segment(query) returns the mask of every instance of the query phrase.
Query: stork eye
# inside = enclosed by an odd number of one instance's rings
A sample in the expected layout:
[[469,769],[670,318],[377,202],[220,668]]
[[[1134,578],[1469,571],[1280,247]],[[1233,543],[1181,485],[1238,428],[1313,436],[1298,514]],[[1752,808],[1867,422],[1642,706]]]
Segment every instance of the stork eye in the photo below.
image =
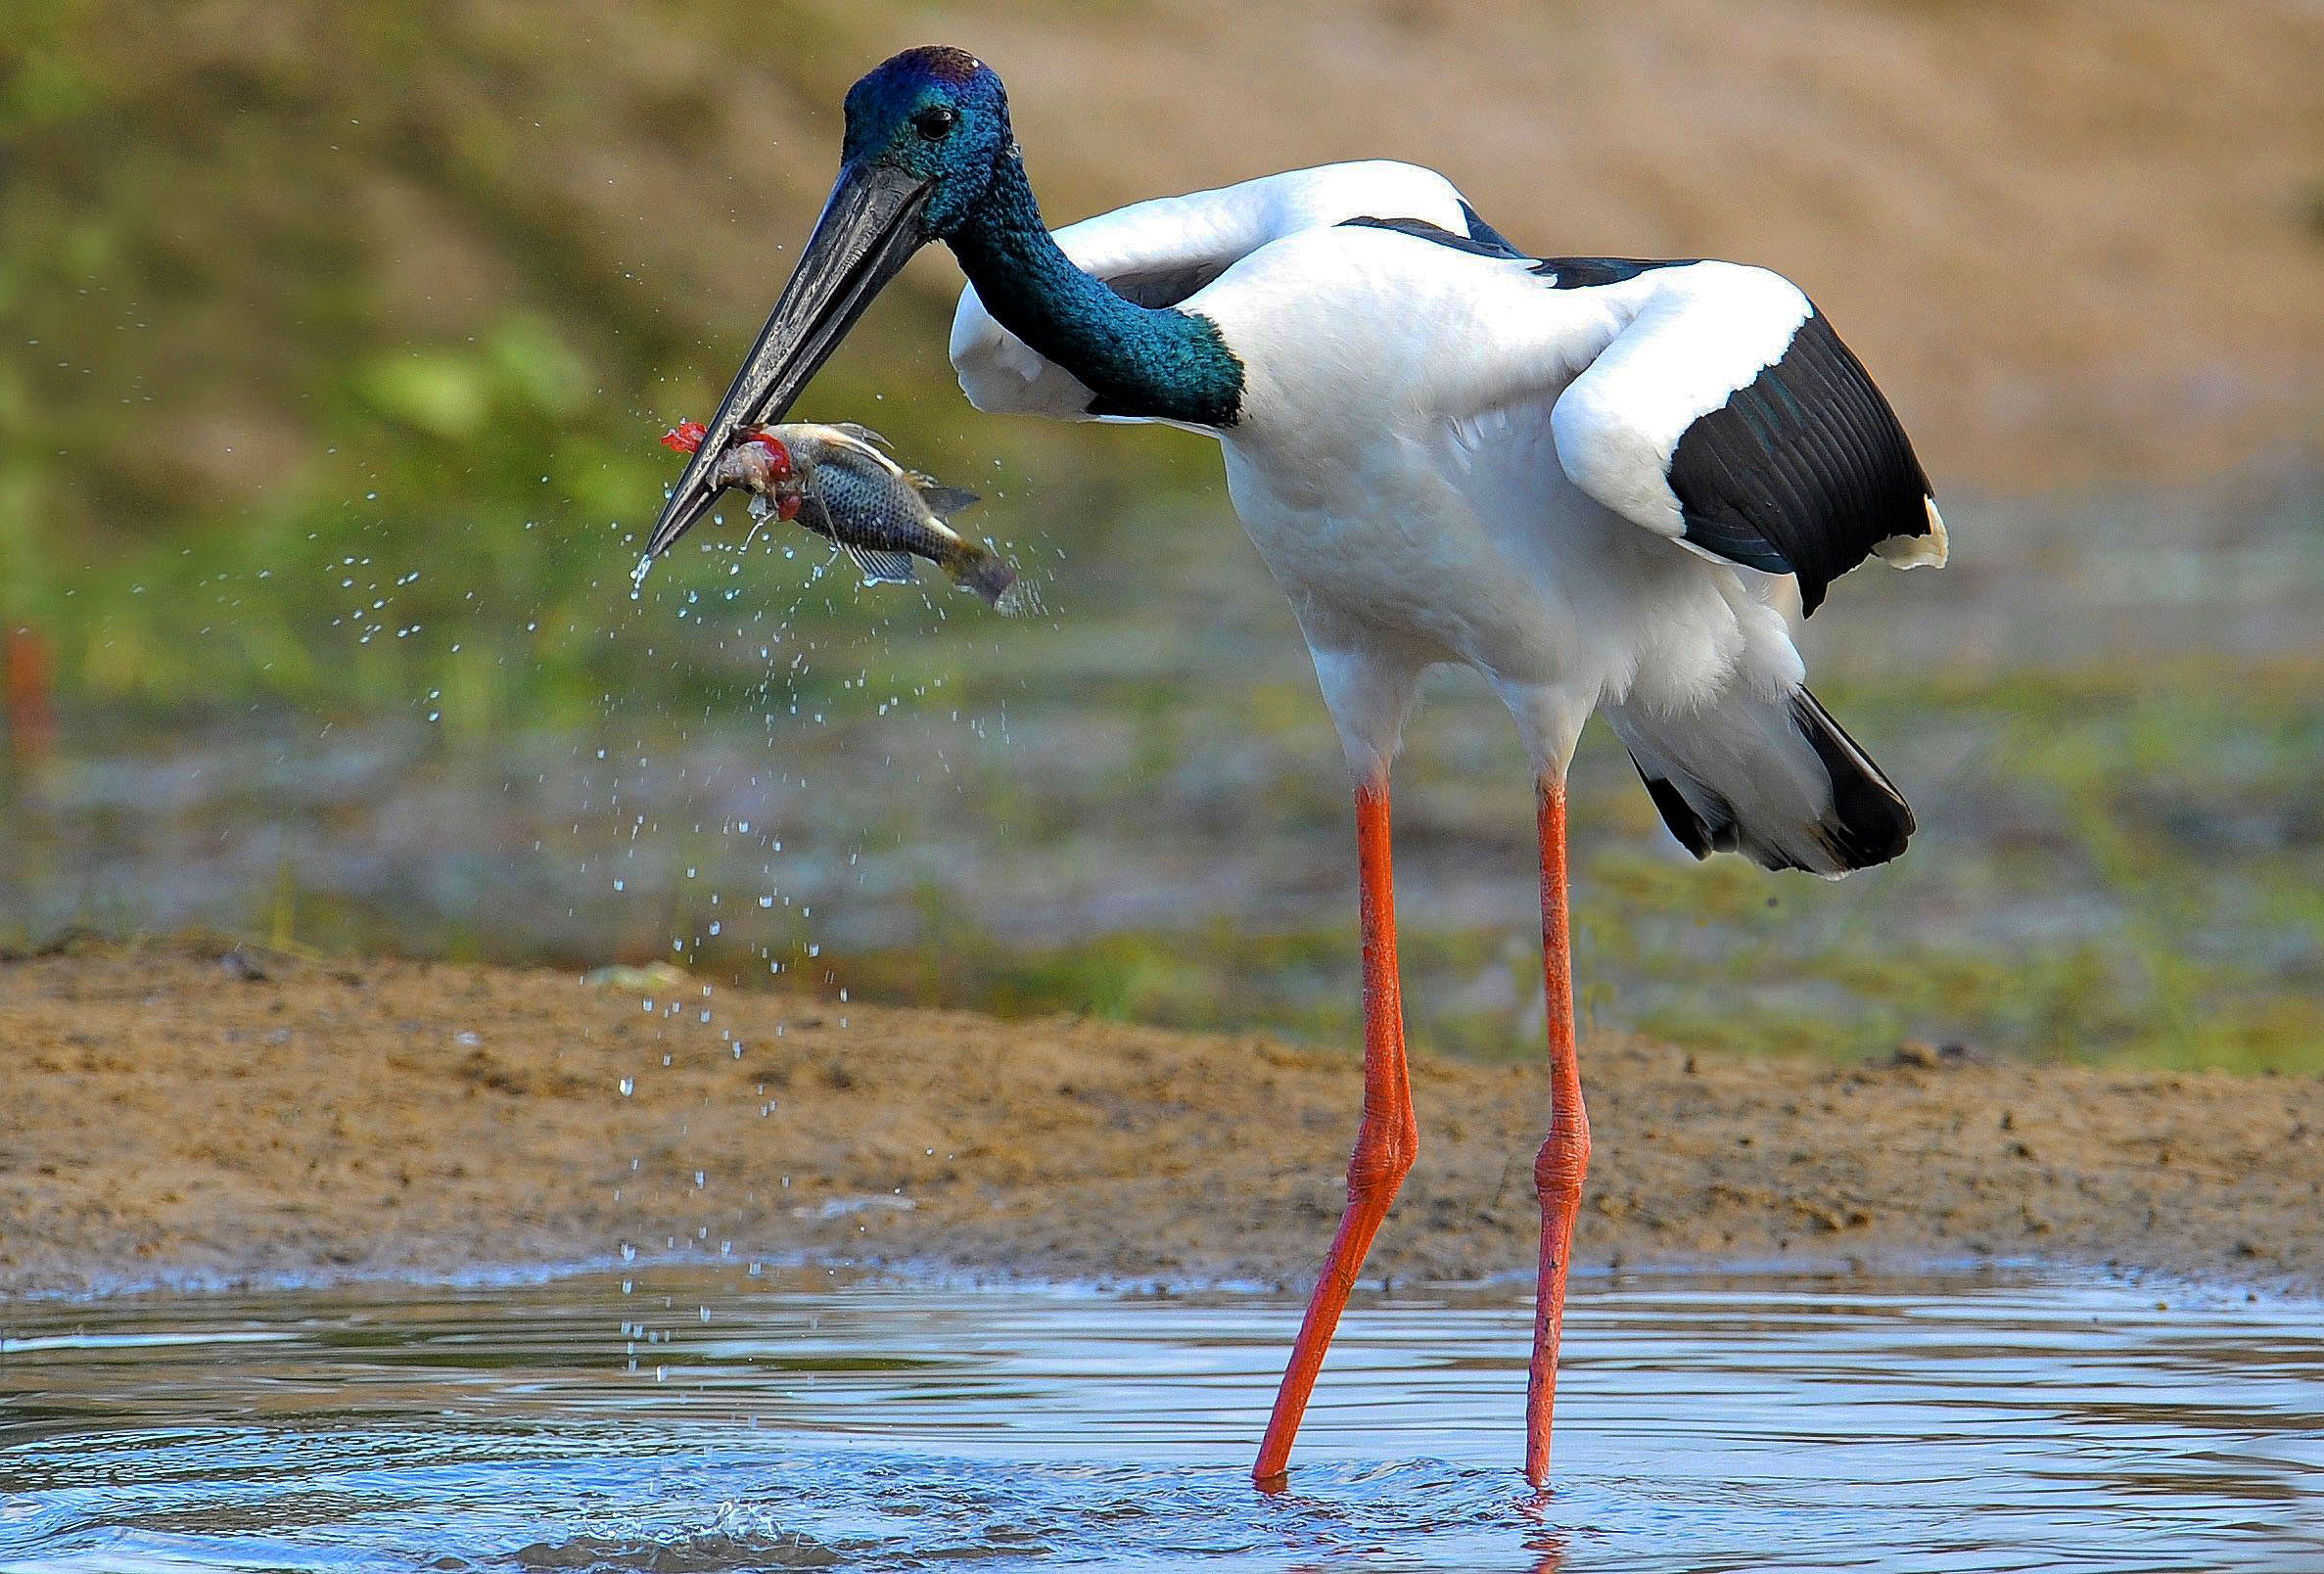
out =
[[950,133],[957,119],[956,112],[948,107],[940,105],[925,108],[913,116],[913,124],[923,137],[931,141],[941,140]]

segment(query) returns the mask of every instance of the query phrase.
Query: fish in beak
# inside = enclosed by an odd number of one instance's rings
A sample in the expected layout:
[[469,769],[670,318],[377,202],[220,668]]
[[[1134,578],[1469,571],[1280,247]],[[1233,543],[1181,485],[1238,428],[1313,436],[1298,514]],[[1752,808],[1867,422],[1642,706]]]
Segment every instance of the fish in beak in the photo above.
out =
[[[733,487],[749,493],[752,516],[793,520],[841,548],[870,583],[911,582],[915,557],[937,564],[951,579],[1007,616],[1041,611],[1038,598],[994,547],[961,535],[951,521],[979,501],[978,495],[904,467],[891,457],[886,438],[856,424],[790,423],[772,427],[749,426],[710,474],[711,488]],[[707,427],[683,421],[661,440],[679,452],[695,452]]]
[[767,321],[699,443],[646,544],[646,561],[663,553],[711,510],[724,485],[716,478],[717,466],[742,429],[778,423],[812,376],[829,357],[874,298],[928,239],[920,222],[933,183],[873,159],[849,162],[843,170]]

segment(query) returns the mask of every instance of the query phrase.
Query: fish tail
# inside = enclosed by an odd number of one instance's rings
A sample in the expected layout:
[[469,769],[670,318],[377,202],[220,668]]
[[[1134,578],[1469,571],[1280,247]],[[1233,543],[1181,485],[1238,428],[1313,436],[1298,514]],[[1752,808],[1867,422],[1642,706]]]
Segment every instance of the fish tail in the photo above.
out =
[[1016,611],[1023,598],[1014,568],[992,549],[978,542],[959,538],[942,561],[942,568],[954,582],[973,590],[989,604],[1006,613]]

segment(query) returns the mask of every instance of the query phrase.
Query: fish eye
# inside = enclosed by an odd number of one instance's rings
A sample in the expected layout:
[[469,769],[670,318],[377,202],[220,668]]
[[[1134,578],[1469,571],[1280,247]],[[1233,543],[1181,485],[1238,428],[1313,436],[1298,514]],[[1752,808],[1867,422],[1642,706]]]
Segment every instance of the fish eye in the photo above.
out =
[[931,141],[941,140],[950,133],[957,119],[956,113],[949,107],[935,104],[919,111],[912,116],[912,123],[922,136]]

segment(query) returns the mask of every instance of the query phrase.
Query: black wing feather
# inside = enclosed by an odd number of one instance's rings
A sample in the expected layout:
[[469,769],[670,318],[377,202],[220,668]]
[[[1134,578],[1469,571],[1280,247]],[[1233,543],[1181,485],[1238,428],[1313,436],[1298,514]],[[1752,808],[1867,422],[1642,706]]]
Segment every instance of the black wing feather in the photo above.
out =
[[[1671,455],[1667,481],[1681,507],[1685,538],[1697,547],[1751,568],[1797,577],[1804,612],[1813,613],[1831,581],[1860,564],[1882,540],[1929,533],[1929,482],[1895,415],[1861,364],[1813,308],[1777,360],[1686,429]],[[1585,289],[1625,282],[1652,269],[1689,266],[1689,260],[1526,256],[1464,202],[1464,236],[1418,218],[1358,216],[1342,224],[1390,230],[1469,255],[1526,261],[1551,289]]]
[[1806,613],[1820,605],[1829,582],[1857,565],[1883,539],[1928,533],[1929,483],[1896,417],[1857,360],[1819,312],[1810,312],[1780,358],[1685,431],[1673,452],[1668,481],[1682,508],[1688,541],[1753,568],[1796,574]]

